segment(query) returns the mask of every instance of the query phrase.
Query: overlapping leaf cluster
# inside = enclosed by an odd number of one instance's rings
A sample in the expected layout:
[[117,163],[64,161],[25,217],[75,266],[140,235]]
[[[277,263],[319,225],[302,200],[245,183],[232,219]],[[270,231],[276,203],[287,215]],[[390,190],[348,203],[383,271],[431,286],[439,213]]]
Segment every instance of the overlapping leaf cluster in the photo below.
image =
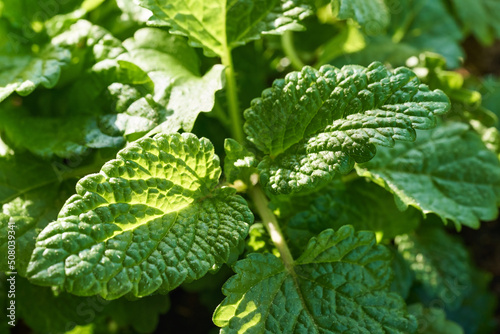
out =
[[498,79],[467,78],[447,68],[458,68],[464,53],[460,43],[471,34],[486,46],[500,35],[495,1],[446,0],[343,0],[323,1],[287,0],[258,1],[228,0],[179,1],[143,0],[39,2],[0,0],[0,251],[5,255],[9,246],[8,228],[16,226],[16,266],[0,258],[0,305],[6,310],[6,275],[17,274],[17,317],[36,333],[152,333],[161,315],[170,309],[169,292],[180,287],[210,299],[209,305],[218,304],[212,322],[225,333],[492,333],[495,301],[487,291],[490,275],[476,268],[464,243],[445,228],[480,227],[482,221],[497,219],[500,194]]

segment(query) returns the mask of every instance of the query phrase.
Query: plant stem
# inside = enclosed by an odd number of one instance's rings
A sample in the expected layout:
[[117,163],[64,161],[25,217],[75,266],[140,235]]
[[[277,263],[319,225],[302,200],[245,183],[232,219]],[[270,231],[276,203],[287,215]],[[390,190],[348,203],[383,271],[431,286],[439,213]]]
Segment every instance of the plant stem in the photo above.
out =
[[290,61],[292,65],[295,69],[300,71],[305,65],[300,58],[296,52],[294,47],[293,40],[293,32],[291,31],[286,31],[282,36],[282,45],[284,52],[286,56]]
[[278,250],[285,267],[290,273],[294,273],[293,264],[294,260],[284,238],[276,217],[270,209],[268,200],[261,187],[258,184],[249,190],[249,195],[253,201],[260,216],[270,236],[272,241]]
[[238,97],[237,92],[237,87],[235,77],[235,73],[233,64],[232,59],[231,50],[227,46],[225,52],[221,58],[222,64],[226,66],[225,72],[226,74],[226,88],[227,98],[230,115],[232,126],[232,132],[233,136],[238,142],[243,143],[244,139],[241,116]]

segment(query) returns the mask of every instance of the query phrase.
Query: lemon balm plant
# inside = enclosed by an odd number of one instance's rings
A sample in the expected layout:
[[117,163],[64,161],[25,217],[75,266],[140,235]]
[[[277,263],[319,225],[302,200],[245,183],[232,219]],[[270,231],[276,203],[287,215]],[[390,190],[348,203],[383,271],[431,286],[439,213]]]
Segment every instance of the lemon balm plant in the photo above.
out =
[[[16,261],[0,261],[2,310],[14,303],[17,324],[23,323],[37,333],[154,333],[159,315],[169,310],[168,293],[201,281],[199,294],[223,290],[212,320],[222,333],[491,333],[494,301],[487,291],[489,276],[475,267],[463,243],[446,229],[479,228],[481,221],[496,219],[500,194],[499,138],[495,114],[481,101],[480,79],[467,81],[459,73],[448,70],[458,65],[463,54],[458,42],[468,34],[475,34],[484,44],[493,40],[500,30],[493,17],[476,30],[464,22],[459,1],[452,1],[458,11],[451,11],[447,1],[299,1],[222,1],[55,1],[51,3],[0,1],[0,87],[0,198],[2,202],[0,246],[5,255],[13,247]],[[496,4],[461,0],[465,4],[487,13]],[[11,297],[6,277],[16,276],[16,291]],[[8,237],[15,230],[15,243]],[[484,97],[497,95],[492,89]]]

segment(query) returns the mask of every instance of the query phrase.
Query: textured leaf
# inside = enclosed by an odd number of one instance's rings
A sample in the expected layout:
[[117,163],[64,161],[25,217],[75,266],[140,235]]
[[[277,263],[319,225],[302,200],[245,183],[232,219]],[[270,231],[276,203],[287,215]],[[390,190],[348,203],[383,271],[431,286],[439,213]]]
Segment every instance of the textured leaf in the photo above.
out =
[[242,198],[234,195],[234,188],[214,189],[218,182],[221,171],[211,143],[205,139],[200,140],[191,134],[176,135],[160,135],[152,139],[146,138],[131,144],[118,153],[117,159],[107,162],[98,174],[92,174],[80,180],[77,185],[77,193],[68,200],[59,214],[58,220],[49,224],[40,234],[28,268],[29,280],[41,285],[54,285],[63,287],[69,292],[82,296],[98,294],[110,300],[129,293],[136,296],[145,296],[159,289],[169,291],[187,280],[198,279],[227,260],[229,253],[246,235],[253,217]]
[[376,245],[374,234],[367,232],[354,233],[353,227],[345,226],[338,231],[327,230],[311,240],[302,256],[295,261],[292,273],[286,270],[281,260],[271,254],[251,254],[244,260],[238,261],[234,267],[236,274],[223,286],[223,292],[227,297],[218,308],[214,315],[214,323],[222,328],[221,333],[389,333],[408,333],[416,330],[416,322],[406,313],[404,301],[398,296],[388,291],[392,274],[389,267],[390,253],[384,246]]
[[408,233],[417,227],[420,219],[418,211],[414,210],[408,210],[404,212],[399,211],[394,202],[393,196],[376,185],[359,180],[348,184],[343,188],[334,188],[316,199],[308,209],[299,213],[289,220],[286,231],[291,243],[299,249],[303,249],[311,237],[328,228],[338,229],[344,225],[353,225],[356,230],[369,230],[375,232],[379,241],[383,238],[389,240],[400,234]]
[[497,217],[497,204],[500,198],[500,164],[497,157],[485,147],[480,138],[474,133],[468,130],[468,126],[460,123],[452,123],[446,126],[442,126],[431,132],[422,132],[418,134],[419,138],[415,143],[399,144],[392,150],[380,150],[378,156],[371,162],[361,165],[357,169],[359,174],[370,178],[394,193],[396,199],[402,207],[412,205],[426,213],[433,212],[437,214],[444,220],[452,220],[459,229],[461,225],[478,228],[481,220],[491,220]]
[[[187,132],[191,131],[199,113],[211,111],[214,105],[214,93],[223,87],[223,66],[215,64],[203,77],[200,73],[199,59],[194,50],[188,46],[184,39],[177,37],[159,29],[151,28],[145,28],[137,31],[133,37],[123,42],[128,52],[119,58],[132,62],[142,68],[151,78],[155,84],[154,101],[166,107],[167,111],[164,116],[155,121],[157,127],[152,127],[152,133],[174,133],[181,129]],[[128,122],[134,123],[133,119]]]
[[197,47],[203,47],[208,55],[225,56],[228,50],[253,40],[258,39],[261,33],[279,33],[291,29],[296,30],[303,29],[297,21],[312,14],[311,8],[304,2],[297,0],[244,1],[240,0],[206,0],[189,3],[177,0],[167,2],[159,0],[136,0],[140,5],[151,10],[154,15],[153,20],[154,24],[162,26],[167,25],[171,27],[171,32],[188,36],[191,44]]
[[390,14],[384,0],[333,0],[332,4],[338,11],[337,15],[339,19],[346,19],[351,18],[356,20],[360,25],[364,27],[365,31],[370,34],[375,34],[381,31],[387,27],[390,21]]
[[463,334],[464,332],[462,328],[457,324],[451,321],[446,319],[446,314],[442,309],[436,308],[424,308],[422,304],[413,304],[408,306],[408,311],[417,318],[418,324],[418,328],[417,333],[434,334]]
[[[153,91],[154,85],[146,74],[134,64],[124,61],[118,61],[109,59],[96,64],[69,87],[33,96],[33,100],[29,99],[27,105],[34,101],[43,105],[39,108],[26,108],[24,104],[18,103],[5,104],[0,110],[0,128],[9,139],[13,146],[27,149],[37,155],[44,157],[51,157],[55,155],[65,158],[84,154],[91,148],[114,147],[121,147],[124,143],[123,135],[128,135],[136,133],[145,133],[153,127],[150,123],[155,120],[152,116],[148,127],[144,125],[135,118],[136,124],[128,127],[121,132],[113,132],[106,129],[104,120],[105,116],[99,117],[99,113],[110,112],[99,106],[104,105],[109,108],[110,103],[104,103],[102,95],[119,83],[131,87],[136,87],[143,93],[136,97],[136,105],[147,99],[142,97]],[[46,108],[51,110],[46,115],[40,111]],[[68,113],[66,108],[71,108],[72,113]]]
[[445,302],[453,309],[457,308],[461,303],[466,295],[467,290],[472,286],[470,259],[467,251],[461,243],[449,235],[441,227],[426,227],[415,233],[396,237],[395,241],[400,252],[415,274],[416,281],[420,283],[424,290],[427,294]]
[[33,92],[37,86],[41,85],[46,88],[51,88],[55,86],[59,79],[62,67],[70,61],[70,53],[66,50],[60,47],[53,45],[47,45],[37,53],[24,52],[13,55],[0,50],[0,102],[16,91],[20,95],[24,96]]
[[[51,221],[55,220],[60,209],[71,193],[67,184],[59,185],[57,181],[44,187],[30,191],[3,205],[0,215],[0,251],[7,255],[7,243],[8,239],[7,230],[9,221],[12,220],[15,225],[16,249],[16,268],[18,273],[22,276],[26,276],[26,272],[32,251],[34,250],[36,238],[40,231],[48,225]],[[6,258],[2,258],[0,262],[0,269],[4,270],[7,267]]]
[[256,168],[258,163],[254,155],[243,146],[233,139],[227,138],[224,143],[224,147],[226,154],[224,162],[224,173],[228,182],[233,183],[237,180],[241,180],[248,183],[250,179],[250,175],[257,172]]
[[264,91],[261,98],[253,100],[251,108],[245,111],[245,130],[249,140],[267,155],[259,165],[262,183],[273,193],[289,193],[315,189],[333,179],[336,174],[347,174],[353,167],[355,162],[365,162],[374,157],[376,151],[375,144],[392,147],[396,140],[411,141],[415,139],[415,129],[428,129],[435,126],[436,116],[448,112],[449,100],[440,90],[430,91],[427,86],[421,84],[413,72],[402,67],[390,72],[381,63],[374,63],[367,68],[356,66],[346,66],[341,69],[325,65],[318,71],[307,66],[300,72],[292,72],[283,79],[276,80],[271,88]]

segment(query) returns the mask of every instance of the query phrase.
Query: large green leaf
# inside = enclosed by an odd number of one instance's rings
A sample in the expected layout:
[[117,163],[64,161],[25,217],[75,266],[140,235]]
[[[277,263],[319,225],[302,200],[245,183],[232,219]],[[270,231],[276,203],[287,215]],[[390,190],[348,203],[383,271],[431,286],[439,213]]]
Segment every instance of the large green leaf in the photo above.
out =
[[339,229],[342,225],[352,224],[357,230],[369,230],[375,232],[380,241],[383,238],[389,240],[400,234],[408,233],[418,226],[420,218],[417,210],[408,210],[404,212],[399,211],[394,202],[393,195],[372,183],[368,183],[361,180],[346,185],[345,188],[334,188],[316,199],[308,209],[299,213],[290,219],[287,225],[286,232],[292,244],[298,248],[303,248],[311,237],[328,228]]
[[405,68],[399,68],[391,72],[379,63],[373,63],[367,68],[356,66],[346,66],[341,69],[326,65],[317,70],[306,66],[301,72],[293,72],[273,83],[273,87],[264,91],[261,98],[254,99],[250,108],[245,111],[245,130],[249,140],[267,155],[259,165],[262,183],[273,193],[289,193],[314,189],[332,180],[335,175],[348,173],[353,167],[355,162],[366,162],[375,156],[375,144],[390,147],[394,146],[395,140],[414,141],[416,129],[429,129],[436,125],[436,116],[448,112],[449,100],[440,90],[431,91],[420,82],[413,72]]
[[200,61],[195,51],[189,47],[184,39],[156,28],[144,28],[135,32],[134,37],[125,41],[124,45],[128,52],[120,57],[137,65],[147,73],[155,84],[154,100],[166,108],[166,114],[155,121],[156,126],[152,127],[152,133],[173,133],[181,129],[187,132],[191,131],[199,113],[211,111],[214,105],[215,93],[223,87],[223,73],[224,67],[220,65],[215,65],[204,75],[200,74]]
[[487,149],[479,137],[474,133],[468,130],[468,126],[461,123],[452,123],[446,126],[442,126],[431,132],[419,132],[417,141],[413,143],[402,143],[390,150],[381,150],[375,159],[356,168],[359,174],[370,178],[392,192],[402,208],[411,205],[421,210],[425,213],[433,212],[437,214],[444,220],[452,220],[459,229],[461,225],[478,228],[481,220],[491,220],[496,218],[498,213],[497,206],[500,199],[500,164],[495,154]]
[[271,254],[251,254],[244,260],[238,261],[234,267],[236,274],[223,286],[223,292],[227,297],[218,308],[214,315],[214,323],[222,328],[221,333],[412,333],[416,328],[416,322],[407,314],[405,305],[401,297],[388,291],[392,274],[390,267],[390,253],[384,246],[376,245],[374,233],[362,232],[355,233],[352,227],[344,226],[336,232],[327,230],[311,240],[302,256],[295,261],[292,271],[288,271],[280,259]]
[[287,1],[283,0],[255,1],[231,0],[205,0],[196,2],[153,0],[137,0],[140,5],[151,10],[154,14],[153,23],[157,25],[167,25],[171,27],[171,32],[188,36],[191,44],[198,47],[203,47],[207,54],[225,57],[228,50],[252,40],[258,39],[261,33],[272,33],[276,34],[291,29],[297,30],[302,28],[297,21],[312,14],[311,8],[304,2],[297,0]]
[[420,284],[427,294],[444,302],[453,309],[457,308],[461,304],[472,284],[471,274],[472,270],[468,253],[464,246],[456,239],[446,233],[442,227],[425,227],[414,233],[396,237],[395,241],[400,252],[415,274],[416,281]]
[[68,199],[55,222],[50,223],[39,235],[28,269],[28,274],[32,282],[42,285],[54,285],[65,288],[69,292],[82,296],[98,294],[110,300],[129,293],[136,296],[145,296],[159,289],[169,291],[186,281],[200,278],[210,270],[215,269],[227,260],[230,252],[245,237],[253,217],[244,200],[235,194],[232,188],[216,188],[221,171],[211,143],[206,139],[199,139],[191,134],[159,135],[153,139],[147,138],[133,143],[118,153],[117,159],[107,162],[98,174],[92,174],[80,180],[76,186],[77,194]]
[[360,25],[364,27],[365,31],[370,34],[374,34],[379,33],[387,27],[390,21],[390,14],[384,0],[333,0],[332,3],[338,13],[337,15],[339,19],[346,19],[351,18],[356,20]]
[[15,55],[11,53],[6,53],[0,49],[0,102],[14,92],[24,96],[31,93],[40,85],[46,88],[51,88],[55,86],[59,79],[62,67],[70,62],[70,51],[54,45],[46,45],[38,52],[18,51]]

